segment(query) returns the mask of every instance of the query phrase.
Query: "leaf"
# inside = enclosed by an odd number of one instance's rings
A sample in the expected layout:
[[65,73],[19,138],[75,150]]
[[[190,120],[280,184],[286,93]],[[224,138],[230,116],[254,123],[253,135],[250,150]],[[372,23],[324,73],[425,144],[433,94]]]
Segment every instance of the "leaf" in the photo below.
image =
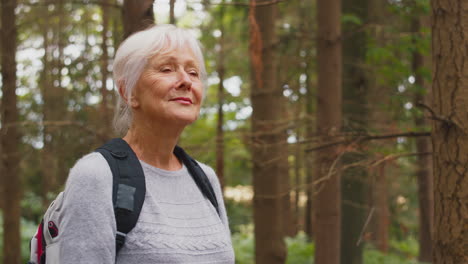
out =
[[357,16],[353,14],[343,14],[341,20],[343,24],[350,23],[350,24],[361,25],[363,24],[362,20]]

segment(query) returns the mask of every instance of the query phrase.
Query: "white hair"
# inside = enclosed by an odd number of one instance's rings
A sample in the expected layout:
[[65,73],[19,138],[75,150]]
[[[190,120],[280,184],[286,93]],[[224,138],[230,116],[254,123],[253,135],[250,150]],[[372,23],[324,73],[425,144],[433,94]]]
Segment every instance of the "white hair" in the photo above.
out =
[[133,90],[135,86],[150,58],[158,54],[162,54],[170,52],[177,49],[188,48],[193,52],[200,68],[200,75],[203,85],[203,92],[204,96],[207,85],[207,75],[200,43],[187,29],[179,28],[173,25],[154,25],[147,29],[136,33],[130,36],[122,42],[117,51],[114,59],[113,70],[113,78],[119,95],[115,109],[114,120],[114,127],[116,132],[120,135],[124,135],[130,127],[132,120],[132,112],[125,99],[120,96],[119,89],[123,89],[126,98],[130,98]]

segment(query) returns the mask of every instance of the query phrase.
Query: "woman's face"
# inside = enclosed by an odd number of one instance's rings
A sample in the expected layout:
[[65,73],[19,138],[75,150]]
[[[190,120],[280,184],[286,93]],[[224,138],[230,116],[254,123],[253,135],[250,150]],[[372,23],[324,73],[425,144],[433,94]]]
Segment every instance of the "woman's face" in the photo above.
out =
[[187,125],[193,122],[198,118],[203,94],[203,86],[200,76],[200,68],[195,57],[189,48],[174,50],[170,52],[153,56],[149,61],[138,81],[131,99],[130,104],[133,110],[135,120],[142,120],[145,122],[152,122],[157,121],[169,124]]

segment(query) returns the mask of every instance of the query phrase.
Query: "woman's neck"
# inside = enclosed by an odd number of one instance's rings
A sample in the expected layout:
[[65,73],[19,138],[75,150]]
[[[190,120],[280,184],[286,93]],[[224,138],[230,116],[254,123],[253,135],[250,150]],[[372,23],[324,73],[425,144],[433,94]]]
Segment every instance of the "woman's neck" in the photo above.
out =
[[131,127],[123,139],[129,144],[139,159],[149,164],[158,168],[171,171],[178,170],[183,166],[173,153],[174,148],[183,129],[184,128],[176,128],[157,126],[153,123],[152,125],[144,124],[146,125],[135,125]]

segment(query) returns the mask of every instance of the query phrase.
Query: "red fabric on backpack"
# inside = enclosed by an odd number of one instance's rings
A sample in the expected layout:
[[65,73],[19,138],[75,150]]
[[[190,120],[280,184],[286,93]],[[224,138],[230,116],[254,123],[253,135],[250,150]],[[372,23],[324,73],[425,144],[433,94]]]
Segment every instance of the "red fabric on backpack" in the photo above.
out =
[[46,245],[43,245],[44,238],[43,237],[43,222],[42,220],[38,228],[38,230],[36,235],[37,243],[37,262],[38,264],[42,264],[41,262],[41,258],[44,253],[44,246]]

